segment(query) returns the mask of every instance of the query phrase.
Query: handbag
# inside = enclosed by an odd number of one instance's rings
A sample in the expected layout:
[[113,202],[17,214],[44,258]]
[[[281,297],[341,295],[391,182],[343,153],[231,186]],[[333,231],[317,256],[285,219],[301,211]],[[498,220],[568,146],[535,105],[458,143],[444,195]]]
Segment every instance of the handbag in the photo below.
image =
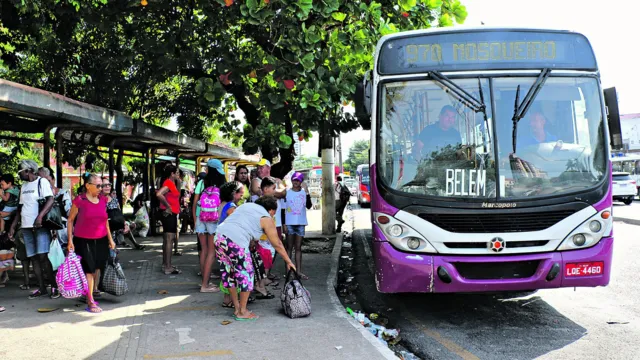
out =
[[105,292],[115,296],[121,296],[128,292],[128,286],[126,280],[126,278],[118,258],[115,253],[116,252],[111,251],[111,255],[106,267],[103,279],[102,281]]
[[[311,313],[311,297],[309,292],[305,288],[296,272],[292,268],[287,274],[284,286],[281,293],[281,301],[285,314],[291,318],[297,318],[309,316]],[[293,280],[291,278],[293,273]]]
[[89,291],[87,279],[80,262],[80,257],[75,254],[75,252],[70,252],[63,263],[60,266],[56,275],[56,280],[60,293],[63,297],[68,299],[77,298],[83,295],[87,295]]
[[111,231],[115,231],[122,230],[125,228],[125,220],[124,216],[122,212],[119,208],[114,208],[112,209],[108,209],[107,211],[109,223],[109,227]]
[[[64,228],[60,209],[58,205],[58,202],[54,201],[53,205],[49,211],[43,216],[42,223],[42,227],[48,230],[60,230]],[[40,213],[47,202],[47,198],[41,198],[41,190],[40,192],[41,178],[38,182],[38,208]]]
[[51,263],[53,271],[56,271],[65,260],[64,252],[58,240],[54,238],[51,242],[48,257]]

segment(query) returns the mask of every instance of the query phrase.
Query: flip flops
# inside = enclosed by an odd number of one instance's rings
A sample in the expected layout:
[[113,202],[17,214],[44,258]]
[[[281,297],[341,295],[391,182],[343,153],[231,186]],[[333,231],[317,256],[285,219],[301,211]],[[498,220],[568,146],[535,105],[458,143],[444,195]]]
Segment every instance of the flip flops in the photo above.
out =
[[164,271],[164,274],[167,275],[174,275],[181,274],[182,272],[182,271],[174,267],[173,269],[172,267],[172,271],[166,272],[168,271]]
[[253,314],[255,313],[251,313],[250,317],[246,318],[241,318],[234,315],[234,320],[239,321],[255,321],[260,318],[258,317],[260,316]]
[[271,299],[275,298],[275,295],[269,292],[268,291],[266,295],[265,295],[261,293],[257,294],[255,298],[259,300],[264,300]]
[[203,289],[201,286],[200,292],[203,293],[216,293],[220,292],[220,291],[219,287],[216,286],[212,287],[208,287]]
[[103,311],[98,305],[94,303],[86,308],[85,307],[85,311],[86,311],[93,314],[101,313]]

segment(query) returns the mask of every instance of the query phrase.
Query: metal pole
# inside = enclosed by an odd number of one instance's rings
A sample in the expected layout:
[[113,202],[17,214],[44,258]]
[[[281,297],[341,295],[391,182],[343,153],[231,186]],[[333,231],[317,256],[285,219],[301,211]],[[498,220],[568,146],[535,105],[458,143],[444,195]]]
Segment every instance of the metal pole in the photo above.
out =
[[[156,160],[155,156],[156,148],[151,148],[151,174],[150,181],[151,185],[149,189],[149,199],[151,204],[155,203],[151,201],[151,196],[155,196],[155,191],[156,191],[155,187],[156,169]],[[156,218],[156,207],[152,205],[149,212],[150,222],[150,233],[155,236],[157,234],[156,229],[157,229]]]
[[[111,184],[114,184],[114,149],[117,139],[113,139],[110,143],[109,148],[109,157],[108,161],[109,171],[109,179]],[[111,185],[114,186],[116,185]]]
[[62,129],[58,127],[56,130],[56,185],[58,188],[62,188],[63,178],[63,162],[62,158],[63,154],[63,148]]
[[43,166],[49,168],[50,166],[50,152],[51,144],[50,137],[52,128],[51,127],[47,127],[44,133],[43,158]]

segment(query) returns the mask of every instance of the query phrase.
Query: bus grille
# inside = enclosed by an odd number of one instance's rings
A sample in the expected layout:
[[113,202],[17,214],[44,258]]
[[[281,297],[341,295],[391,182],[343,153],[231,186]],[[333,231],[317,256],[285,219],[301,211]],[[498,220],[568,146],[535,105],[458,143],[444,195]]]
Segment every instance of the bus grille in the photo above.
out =
[[495,213],[473,214],[466,213],[458,214],[448,214],[420,213],[419,216],[423,219],[447,231],[459,233],[486,233],[517,232],[538,231],[546,229],[554,225],[560,221],[576,212],[572,210],[559,210],[555,211],[528,213],[513,213],[509,214],[505,213],[499,214]]
[[[445,246],[452,249],[484,249],[488,248],[488,242],[444,242]],[[531,241],[510,241],[506,244],[509,249],[513,248],[534,247],[539,247],[547,245],[549,242],[549,240],[535,240]]]
[[534,260],[530,261],[504,262],[480,263],[467,263],[461,262],[453,264],[460,275],[465,278],[471,280],[487,280],[510,279],[519,279],[532,277],[535,273],[538,267],[540,260]]

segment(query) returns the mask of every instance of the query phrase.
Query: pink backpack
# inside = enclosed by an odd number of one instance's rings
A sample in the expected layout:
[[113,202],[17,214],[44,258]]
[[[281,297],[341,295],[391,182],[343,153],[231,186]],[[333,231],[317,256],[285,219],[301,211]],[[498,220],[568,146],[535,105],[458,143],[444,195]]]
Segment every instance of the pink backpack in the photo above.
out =
[[205,189],[202,193],[200,199],[200,220],[203,222],[218,222],[219,218],[219,212],[218,210],[221,202],[220,199],[220,192],[219,188],[211,186]]
[[56,280],[60,294],[65,298],[77,298],[83,295],[88,295],[88,283],[80,262],[80,257],[73,252],[70,252],[63,263],[59,266],[56,276]]

